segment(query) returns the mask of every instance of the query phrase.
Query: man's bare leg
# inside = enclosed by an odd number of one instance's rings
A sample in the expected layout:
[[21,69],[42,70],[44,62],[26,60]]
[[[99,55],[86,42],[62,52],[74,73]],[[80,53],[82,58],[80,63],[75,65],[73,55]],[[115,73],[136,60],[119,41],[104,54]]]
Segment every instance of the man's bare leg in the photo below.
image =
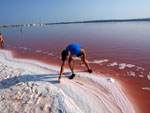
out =
[[89,71],[90,67],[88,63],[88,62],[85,57],[82,56],[81,59],[86,66]]
[[69,60],[68,64],[69,62],[69,66],[71,70],[72,74],[74,74],[74,70],[73,61],[73,57],[70,57]]
[[74,70],[73,61],[73,57],[70,57],[69,60],[69,66],[72,72],[72,76],[71,74],[70,79],[73,79],[75,77]]
[[89,73],[92,73],[92,71],[89,65],[87,59],[86,61],[86,57],[82,56],[81,59],[83,61],[87,68]]

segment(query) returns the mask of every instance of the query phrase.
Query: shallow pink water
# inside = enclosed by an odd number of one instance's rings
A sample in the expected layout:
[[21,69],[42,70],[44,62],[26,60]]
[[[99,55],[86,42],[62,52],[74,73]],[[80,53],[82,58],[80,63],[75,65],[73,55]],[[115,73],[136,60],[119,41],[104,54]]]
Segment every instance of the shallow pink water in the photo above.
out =
[[[125,90],[130,97],[136,104],[141,113],[149,113],[150,103],[150,67],[150,51],[149,53],[150,45],[150,22],[127,22],[125,23],[98,23],[61,25],[44,26],[34,27],[23,27],[22,30],[19,28],[10,28],[0,29],[0,31],[4,37],[6,49],[13,51],[15,57],[22,58],[34,59],[39,60],[48,64],[61,65],[60,56],[62,50],[65,49],[68,44],[72,43],[76,43],[81,44],[83,48],[85,48],[87,54],[87,58],[91,66],[95,73],[99,74],[103,74],[106,76],[110,76],[114,78],[119,80],[125,88]],[[86,66],[85,68],[79,59],[74,62],[76,70],[86,70]]]

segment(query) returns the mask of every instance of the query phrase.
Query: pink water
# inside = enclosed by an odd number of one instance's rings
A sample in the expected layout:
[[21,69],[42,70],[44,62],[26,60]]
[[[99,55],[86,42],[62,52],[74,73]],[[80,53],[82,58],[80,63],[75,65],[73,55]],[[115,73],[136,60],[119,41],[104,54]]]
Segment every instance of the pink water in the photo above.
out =
[[[124,86],[125,92],[135,104],[136,108],[141,113],[150,113],[150,50],[149,52],[150,46],[150,22],[125,22],[121,23],[97,23],[79,24],[57,25],[48,26],[26,27],[21,28],[23,29],[17,28],[1,28],[0,31],[4,37],[5,43],[5,48],[13,51],[15,57],[20,58],[35,59],[46,63],[60,66],[61,64],[60,55],[62,50],[65,49],[68,44],[72,43],[76,43],[81,44],[83,48],[85,48],[87,54],[87,58],[94,72],[100,75],[112,77],[120,81],[120,83]],[[78,60],[74,61],[76,71],[77,70],[86,70],[86,67]]]

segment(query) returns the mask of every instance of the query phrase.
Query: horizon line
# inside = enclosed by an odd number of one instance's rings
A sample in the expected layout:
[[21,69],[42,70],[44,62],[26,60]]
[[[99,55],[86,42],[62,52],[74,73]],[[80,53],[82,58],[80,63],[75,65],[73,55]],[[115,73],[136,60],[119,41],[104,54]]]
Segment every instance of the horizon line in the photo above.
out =
[[64,24],[70,24],[85,23],[93,23],[108,22],[126,22],[141,21],[150,21],[150,18],[135,18],[131,19],[107,19],[97,20],[99,19],[95,20],[91,20],[79,21],[70,21],[66,22],[68,21],[64,22],[56,22],[46,23],[32,24],[26,24],[12,25],[0,25],[0,28],[9,27],[18,27],[33,26],[38,26],[49,25]]

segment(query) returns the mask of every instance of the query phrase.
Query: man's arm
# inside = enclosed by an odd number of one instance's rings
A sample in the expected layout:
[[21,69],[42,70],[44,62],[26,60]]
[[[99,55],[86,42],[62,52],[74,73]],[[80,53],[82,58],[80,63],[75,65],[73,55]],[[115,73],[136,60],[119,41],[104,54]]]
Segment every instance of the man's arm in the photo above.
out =
[[66,63],[67,62],[63,61],[61,67],[59,78],[60,79],[58,79],[60,83],[61,81],[59,80],[61,80],[63,72],[64,72],[64,68]]

